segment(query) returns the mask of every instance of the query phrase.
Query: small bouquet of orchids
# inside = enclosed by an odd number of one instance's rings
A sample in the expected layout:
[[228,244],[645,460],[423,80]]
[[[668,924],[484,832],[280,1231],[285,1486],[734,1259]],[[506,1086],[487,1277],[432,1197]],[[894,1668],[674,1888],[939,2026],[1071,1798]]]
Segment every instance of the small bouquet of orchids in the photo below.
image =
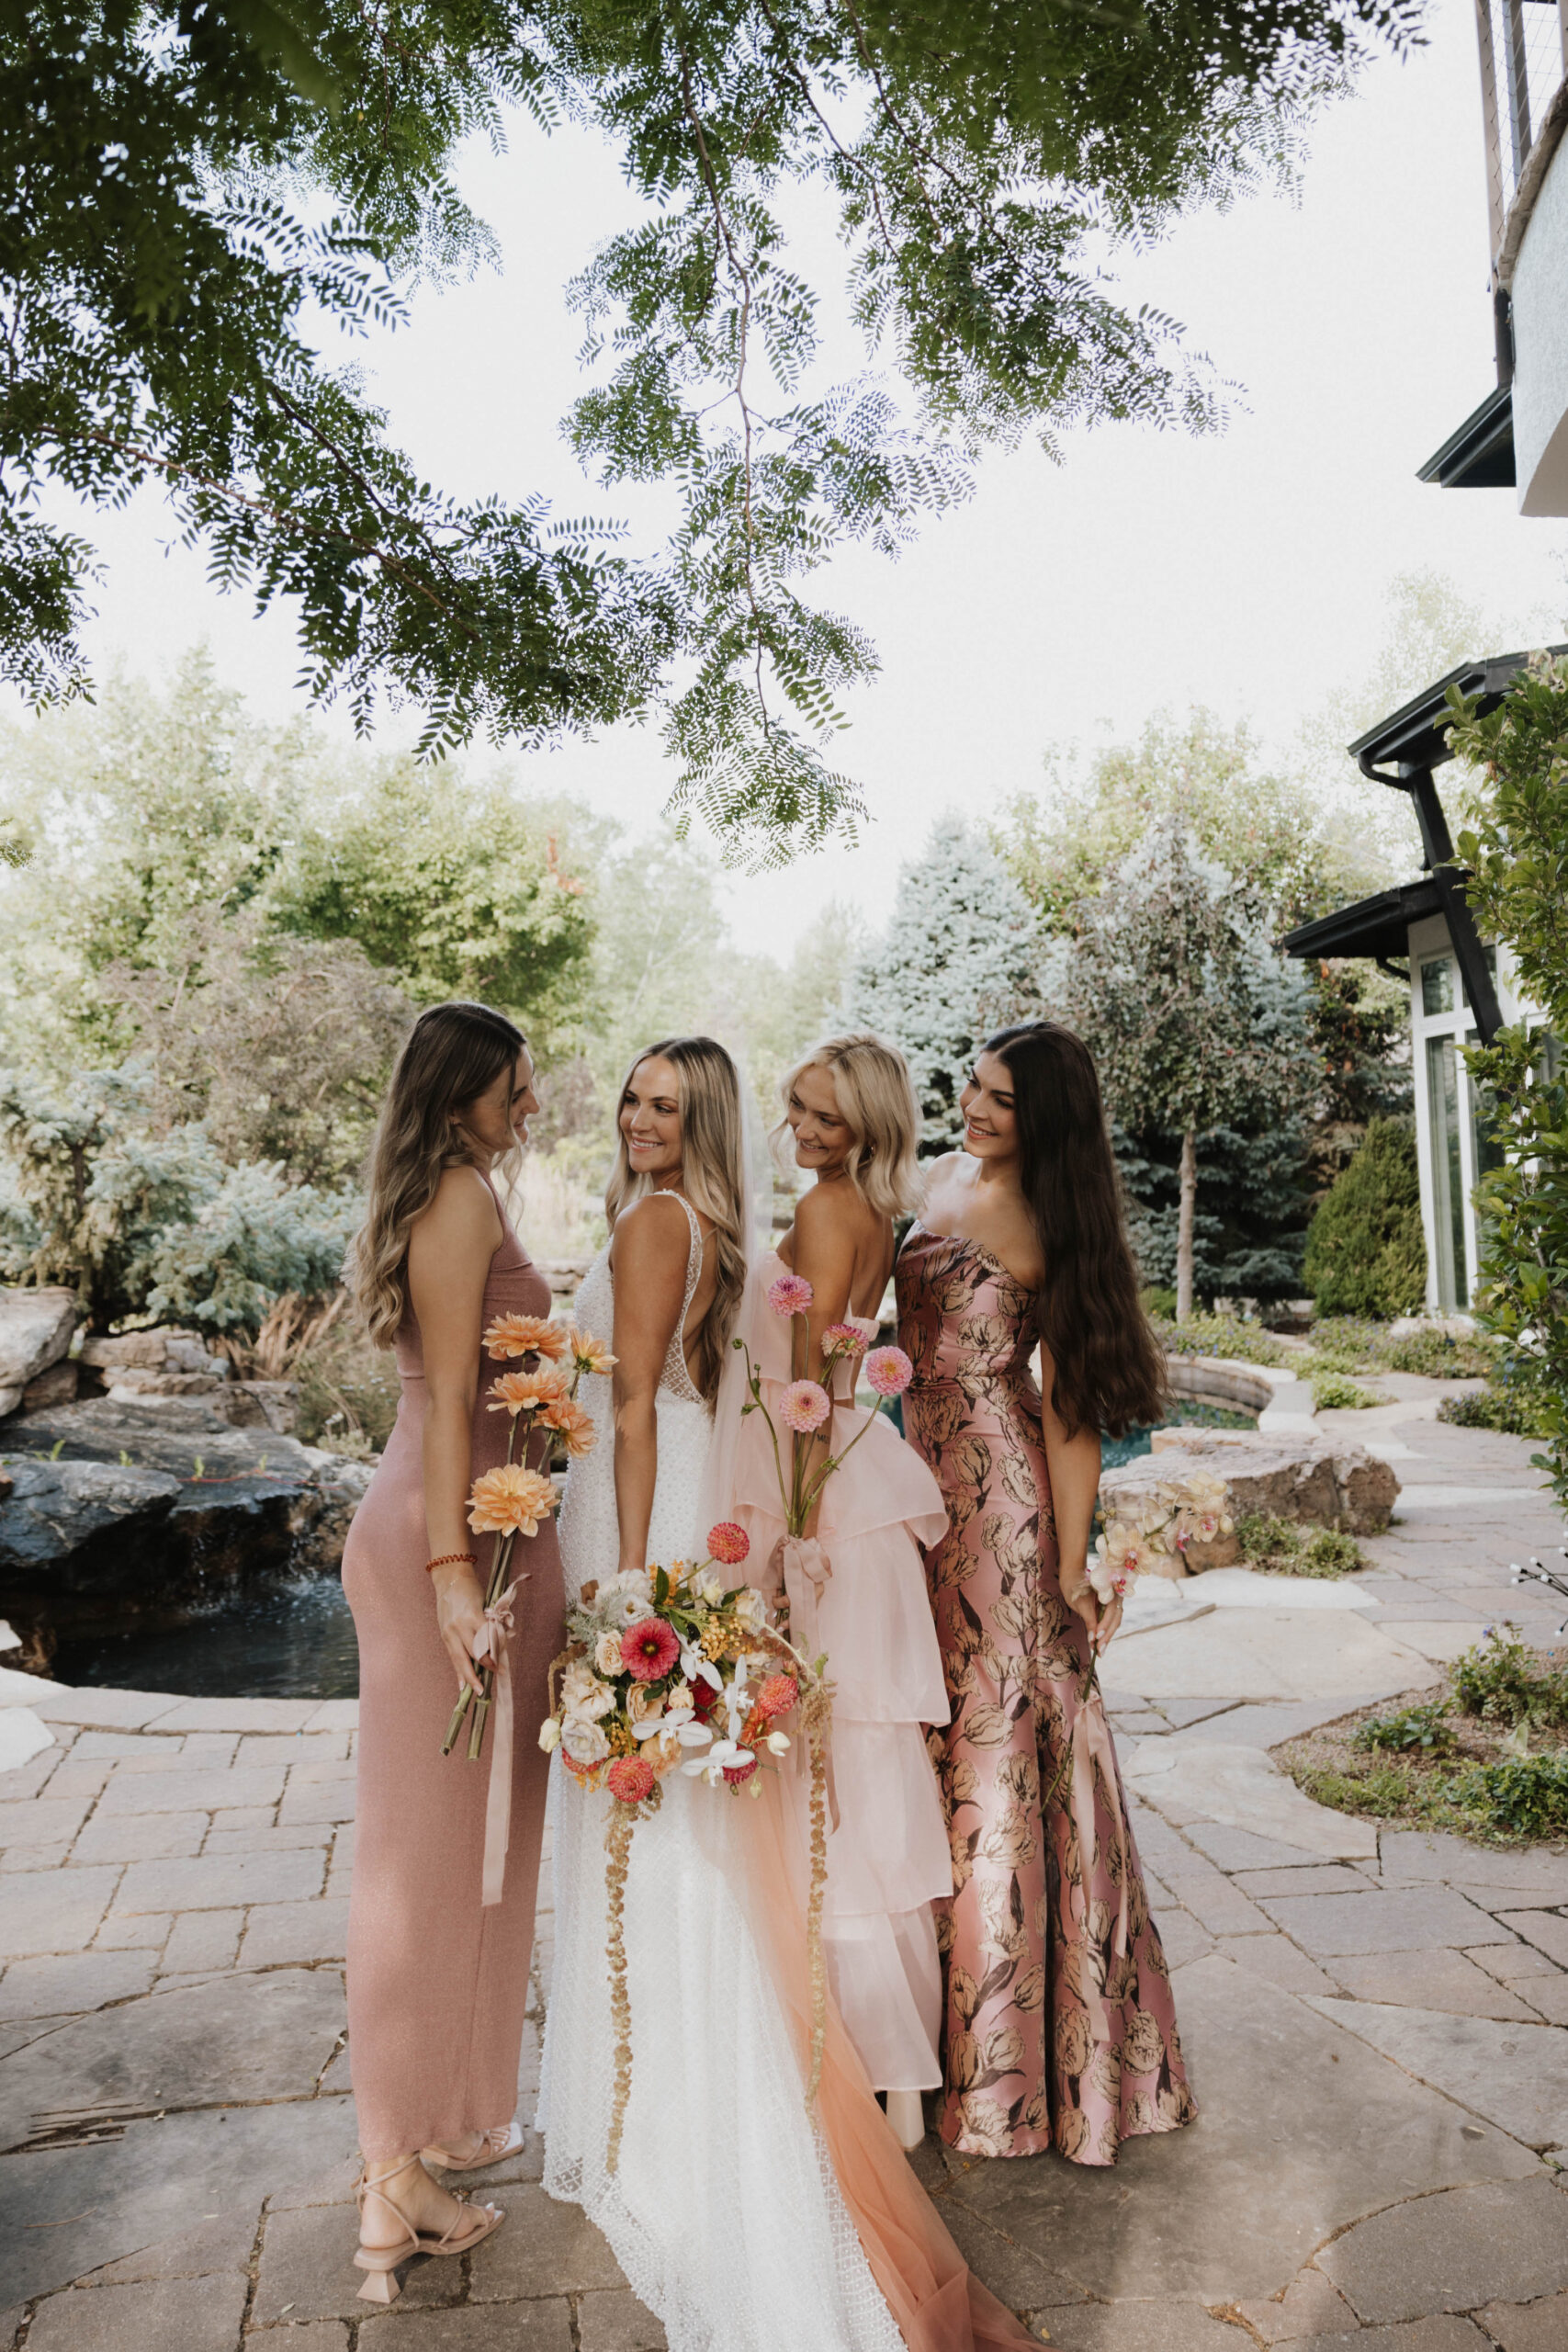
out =
[[1232,1532],[1234,1523],[1227,1511],[1225,1482],[1213,1473],[1194,1470],[1142,1489],[1135,1499],[1118,1509],[1096,1539],[1095,1551],[1088,1565],[1089,1579],[1102,1605],[1125,1597],[1139,1573],[1179,1571],[1191,1544],[1206,1544]]
[[499,1537],[487,1589],[483,1626],[475,1640],[475,1661],[481,1666],[481,1693],[463,1684],[451,1716],[441,1752],[449,1754],[472,1707],[468,1749],[468,1760],[478,1761],[499,1678],[510,1722],[505,1646],[513,1627],[512,1601],[524,1575],[507,1583],[512,1553],[517,1535],[531,1537],[558,1507],[555,1487],[547,1474],[526,1466],[527,1444],[536,1430],[558,1434],[570,1457],[580,1457],[592,1450],[596,1435],[592,1419],[575,1400],[582,1374],[608,1373],[615,1361],[592,1335],[545,1318],[517,1314],[500,1317],[483,1333],[483,1346],[492,1361],[514,1365],[491,1381],[486,1409],[510,1415],[505,1461],[475,1479],[470,1491],[468,1522],[474,1532]]
[[607,2170],[615,2171],[631,2075],[630,2012],[624,1940],[624,1904],[631,1834],[637,1819],[659,1809],[665,1778],[673,1773],[759,1798],[763,1758],[782,1758],[793,1745],[781,1722],[797,1713],[811,1760],[811,1886],[807,1921],[814,1996],[811,2098],[819,2069],[825,2015],[819,1920],[826,1877],[825,1739],[832,1696],[822,1674],[770,1624],[761,1593],[747,1583],[732,1584],[726,1574],[747,1558],[750,1541],[740,1525],[726,1521],[709,1530],[705,1560],[651,1566],[585,1585],[568,1618],[569,1645],[548,1669],[552,1708],[539,1730],[539,1746],[555,1752],[581,1789],[606,1792],[612,1800],[606,1827],[609,1962],[616,2046],[615,2098],[607,2150]]

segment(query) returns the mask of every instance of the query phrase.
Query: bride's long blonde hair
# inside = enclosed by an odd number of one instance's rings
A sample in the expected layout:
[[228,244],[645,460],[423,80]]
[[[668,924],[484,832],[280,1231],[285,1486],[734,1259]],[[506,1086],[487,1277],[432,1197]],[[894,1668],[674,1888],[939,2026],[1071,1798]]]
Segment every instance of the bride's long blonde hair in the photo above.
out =
[[411,1227],[433,1203],[444,1171],[470,1159],[454,1130],[453,1116],[486,1091],[526,1047],[524,1035],[505,1016],[480,1003],[456,1000],[426,1010],[416,1021],[396,1065],[370,1154],[366,1219],[352,1247],[344,1274],[374,1344],[391,1347],[407,1306],[406,1262]]
[[713,1223],[716,1245],[715,1295],[695,1340],[694,1382],[710,1407],[716,1397],[721,1369],[744,1292],[748,1269],[745,1164],[739,1075],[730,1056],[716,1040],[704,1036],[664,1038],[639,1051],[629,1066],[616,1098],[617,1154],[605,1195],[605,1215],[612,1232],[618,1215],[654,1188],[650,1177],[633,1171],[619,1118],[631,1078],[640,1065],[652,1057],[666,1057],[676,1069],[682,1128],[682,1191],[691,1205]]

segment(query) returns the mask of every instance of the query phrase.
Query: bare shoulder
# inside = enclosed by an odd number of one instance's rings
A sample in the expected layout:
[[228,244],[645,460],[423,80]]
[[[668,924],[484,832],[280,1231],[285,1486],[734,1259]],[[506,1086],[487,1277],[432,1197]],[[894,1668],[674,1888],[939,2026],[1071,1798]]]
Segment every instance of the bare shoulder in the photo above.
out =
[[880,1222],[876,1214],[848,1182],[813,1184],[796,1203],[794,1220],[797,1233],[809,1242],[829,1245],[837,1240],[853,1241]]
[[942,1198],[952,1198],[967,1190],[972,1176],[973,1163],[964,1152],[953,1151],[923,1165],[921,1172],[924,1179],[924,1204],[933,1206]]
[[446,1247],[484,1246],[491,1253],[499,1246],[502,1232],[500,1214],[489,1185],[473,1166],[454,1166],[444,1170],[430,1205],[413,1224],[411,1236]]
[[613,1257],[618,1263],[629,1258],[644,1265],[667,1257],[678,1257],[683,1267],[690,1246],[690,1229],[682,1204],[672,1193],[651,1191],[617,1216],[615,1230]]

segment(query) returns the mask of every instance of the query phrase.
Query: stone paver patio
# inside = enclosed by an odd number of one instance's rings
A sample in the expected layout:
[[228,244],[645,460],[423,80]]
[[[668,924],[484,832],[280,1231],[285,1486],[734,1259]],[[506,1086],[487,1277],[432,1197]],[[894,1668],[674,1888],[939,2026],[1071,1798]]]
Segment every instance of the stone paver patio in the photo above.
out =
[[[1106,1681],[1202,2115],[1187,2132],[1129,2143],[1114,2171],[953,2159],[931,2138],[915,2162],[979,2274],[1066,2352],[1233,2352],[1248,2343],[1305,2352],[1568,2352],[1568,1853],[1506,1853],[1369,1825],[1312,1806],[1271,1764],[1269,1747],[1357,1703],[1427,1685],[1484,1623],[1507,1616],[1549,1644],[1563,1612],[1506,1579],[1509,1561],[1562,1541],[1518,1442],[1434,1424],[1435,1385],[1389,1376],[1393,1406],[1321,1419],[1390,1455],[1406,1489],[1371,1571],[1348,1585],[1302,1585],[1221,1570],[1146,1601],[1111,1655]],[[352,1840],[353,1704],[193,1699],[50,1687],[5,1676],[0,1756],[26,1747],[30,1712],[51,1741],[0,1778],[0,2352],[651,2352],[663,2339],[581,2216],[543,2197],[536,2143],[482,2179],[509,2211],[505,2229],[464,2262],[415,2265],[390,2312],[359,2304],[353,2251],[354,2136],[341,1958]],[[543,1915],[522,2093],[528,2114],[550,1947]]]

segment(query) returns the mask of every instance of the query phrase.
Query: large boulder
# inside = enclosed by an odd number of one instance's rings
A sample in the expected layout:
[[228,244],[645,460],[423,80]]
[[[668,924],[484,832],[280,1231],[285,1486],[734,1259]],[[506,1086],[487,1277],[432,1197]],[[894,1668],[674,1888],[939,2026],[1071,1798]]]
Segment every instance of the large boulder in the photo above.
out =
[[0,1288],[0,1416],[12,1414],[21,1406],[28,1384],[68,1355],[79,1311],[76,1293],[64,1287]]
[[1321,1434],[1277,1436],[1248,1430],[1206,1430],[1178,1426],[1153,1432],[1151,1460],[1171,1476],[1175,1457],[1186,1457],[1224,1476],[1231,1516],[1260,1511],[1281,1519],[1340,1528],[1356,1534],[1374,1534],[1386,1529],[1401,1487],[1392,1465],[1354,1441]]
[[12,1419],[4,1431],[13,1494],[0,1500],[0,1611],[19,1626],[57,1632],[123,1623],[129,1614],[212,1606],[258,1579],[285,1571],[333,1572],[372,1465],[321,1453],[266,1426],[236,1429],[203,1397],[157,1396],[141,1398],[98,1397]]

